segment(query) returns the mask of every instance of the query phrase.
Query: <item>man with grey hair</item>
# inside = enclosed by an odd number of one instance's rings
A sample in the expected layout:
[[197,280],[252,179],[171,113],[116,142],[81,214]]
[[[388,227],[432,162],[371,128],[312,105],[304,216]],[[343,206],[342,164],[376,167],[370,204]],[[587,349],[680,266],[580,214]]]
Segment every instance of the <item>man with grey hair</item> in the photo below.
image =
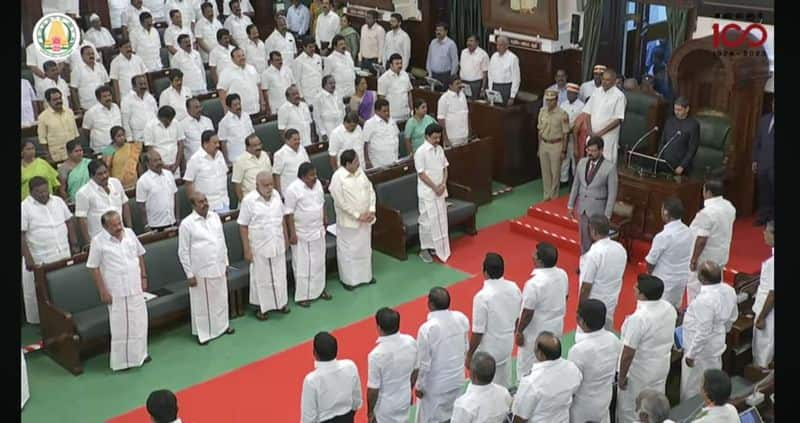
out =
[[487,352],[479,351],[473,355],[470,365],[470,376],[471,382],[468,386],[465,393],[455,401],[453,414],[450,423],[461,423],[478,422],[497,423],[504,422],[510,411],[512,398],[507,389],[492,382],[496,369],[495,359]]
[[636,408],[638,419],[641,423],[671,423],[674,421],[667,419],[670,409],[670,404],[665,394],[653,389],[645,389],[636,397]]
[[601,86],[594,91],[582,112],[589,115],[588,126],[590,137],[603,137],[604,143],[603,156],[613,164],[617,164],[618,144],[621,124],[624,118],[627,100],[621,90],[614,85],[617,75],[614,70],[608,69],[603,73]]
[[519,90],[521,78],[519,60],[517,56],[512,52],[508,50],[509,42],[508,38],[504,36],[497,36],[496,41],[497,51],[491,56],[488,69],[488,83],[489,89],[498,92],[502,95],[503,103],[509,106],[514,105],[514,100]]

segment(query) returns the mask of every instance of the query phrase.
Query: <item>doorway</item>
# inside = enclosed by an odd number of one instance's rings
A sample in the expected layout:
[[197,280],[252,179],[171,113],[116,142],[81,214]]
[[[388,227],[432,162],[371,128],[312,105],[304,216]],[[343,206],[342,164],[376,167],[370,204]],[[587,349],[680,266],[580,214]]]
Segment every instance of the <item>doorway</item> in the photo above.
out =
[[627,78],[635,78],[639,83],[646,74],[653,77],[655,89],[667,98],[669,89],[666,69],[671,53],[668,44],[668,31],[666,6],[627,0],[625,14],[625,30],[623,41],[622,73]]

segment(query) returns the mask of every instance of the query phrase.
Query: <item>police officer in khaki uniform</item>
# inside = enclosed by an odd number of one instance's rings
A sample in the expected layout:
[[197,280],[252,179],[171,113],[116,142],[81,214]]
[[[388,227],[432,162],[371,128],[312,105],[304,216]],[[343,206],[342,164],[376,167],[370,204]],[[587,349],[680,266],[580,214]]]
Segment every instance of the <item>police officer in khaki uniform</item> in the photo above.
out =
[[552,90],[546,90],[544,97],[545,104],[540,110],[537,124],[539,140],[538,155],[541,167],[543,191],[543,201],[557,198],[560,181],[561,163],[566,157],[567,144],[566,140],[570,130],[569,117],[565,111],[558,107],[558,91]]

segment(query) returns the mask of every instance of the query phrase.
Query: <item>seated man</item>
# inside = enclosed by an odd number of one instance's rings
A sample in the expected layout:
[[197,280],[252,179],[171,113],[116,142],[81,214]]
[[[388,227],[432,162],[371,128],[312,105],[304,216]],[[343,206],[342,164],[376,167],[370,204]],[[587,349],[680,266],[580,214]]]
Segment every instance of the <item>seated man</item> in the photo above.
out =
[[303,422],[353,422],[355,413],[362,406],[361,385],[357,368],[351,360],[336,360],[338,347],[336,338],[327,332],[321,332],[314,336],[313,347],[313,354],[315,361],[315,369],[304,377],[301,400],[301,416]]
[[690,166],[699,146],[700,127],[698,121],[694,118],[689,116],[690,107],[687,98],[680,97],[674,101],[674,115],[667,118],[662,135],[657,155],[668,162],[669,167],[659,164],[660,170],[667,171],[671,170],[677,175],[682,175],[691,170]]
[[178,412],[177,398],[171,391],[163,389],[151,392],[147,399],[146,406],[147,411],[153,423],[181,423],[181,419],[177,418]]
[[97,48],[112,47],[116,43],[112,35],[108,29],[103,27],[100,17],[96,13],[92,13],[89,18],[90,28],[85,32],[84,37],[93,44]]
[[704,372],[702,379],[701,393],[704,401],[705,406],[702,411],[693,422],[698,423],[732,422],[735,423],[740,421],[736,407],[728,402],[730,398],[732,387],[730,377],[723,371],[719,369],[709,369]]
[[463,423],[478,422],[497,423],[504,422],[510,411],[512,400],[511,396],[506,388],[493,382],[496,367],[494,358],[488,352],[477,352],[472,358],[470,364],[470,378],[471,382],[467,387],[466,392],[455,401],[451,423]]

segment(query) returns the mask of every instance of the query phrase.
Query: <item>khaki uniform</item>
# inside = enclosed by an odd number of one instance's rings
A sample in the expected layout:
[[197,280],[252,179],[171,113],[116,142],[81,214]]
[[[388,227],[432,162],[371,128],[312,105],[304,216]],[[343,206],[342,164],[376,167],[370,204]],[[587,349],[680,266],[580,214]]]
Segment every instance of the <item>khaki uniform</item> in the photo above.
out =
[[570,130],[568,114],[557,106],[551,111],[545,106],[540,109],[537,126],[539,134],[539,142],[538,155],[541,167],[544,201],[558,197],[562,154],[565,149],[564,140]]

